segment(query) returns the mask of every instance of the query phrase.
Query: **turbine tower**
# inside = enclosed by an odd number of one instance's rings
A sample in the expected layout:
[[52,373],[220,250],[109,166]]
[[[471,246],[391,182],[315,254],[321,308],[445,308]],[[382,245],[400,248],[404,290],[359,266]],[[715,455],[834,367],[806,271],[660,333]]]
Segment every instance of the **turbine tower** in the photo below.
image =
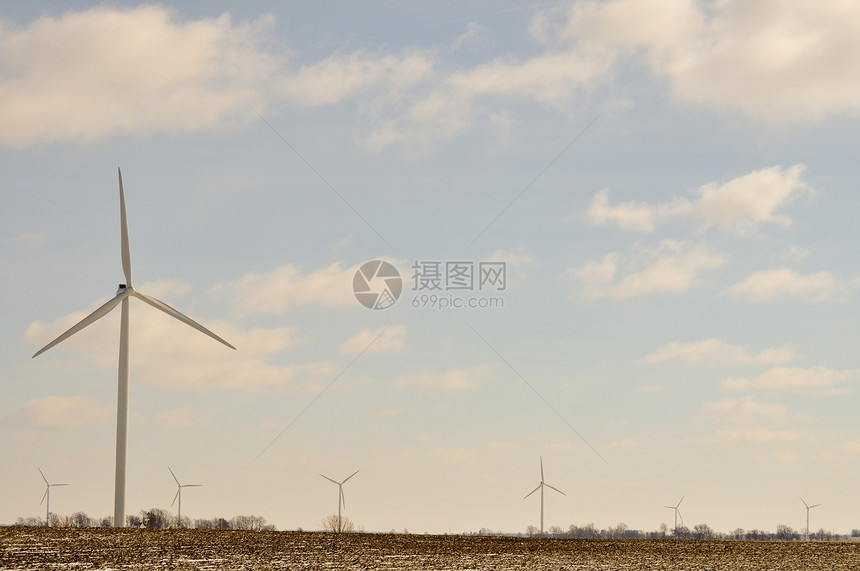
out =
[[683,518],[680,513],[679,507],[685,496],[683,496],[675,506],[663,506],[666,508],[674,510],[674,533],[677,537],[678,527],[678,520],[680,516],[682,526],[683,524]]
[[168,465],[168,469],[173,477],[177,485],[177,492],[171,504],[171,507],[178,502],[178,506],[177,527],[180,528],[182,527],[181,516],[181,492],[182,488],[187,487],[200,487],[203,485],[195,484],[181,484],[177,477],[175,475],[170,467]]
[[322,474],[318,474],[322,477],[337,485],[339,489],[338,497],[339,495],[338,506],[338,521],[337,532],[340,532],[342,529],[341,518],[341,511],[342,507],[345,508],[345,503],[343,491],[343,486],[346,482],[360,471],[359,469],[341,482],[339,482]]
[[132,284],[132,273],[127,220],[121,172],[118,167],[121,233],[121,259],[125,282],[119,285],[115,296],[82,320],[34,354],[34,358],[108,314],[112,309],[121,304],[121,317],[118,372],[117,425],[115,485],[114,527],[125,527],[126,469],[127,465],[127,443],[129,376],[129,298],[134,297],[211,337],[234,350],[236,348],[203,326],[163,302],[135,290]]
[[808,505],[802,497],[800,498],[804,505],[806,509],[806,527],[807,541],[810,537],[809,518],[809,511],[814,508],[820,506],[821,504]]
[[540,525],[540,534],[544,535],[544,487],[547,487],[560,493],[566,495],[565,493],[549,484],[545,483],[544,478],[544,474],[542,462],[542,456],[540,459],[540,465],[541,477],[539,485],[523,498],[525,499],[540,489],[541,506]]
[[53,486],[67,486],[70,484],[64,483],[49,483],[49,482],[40,468],[37,467],[37,469],[41,475],[46,484],[46,488],[45,493],[40,504],[45,503],[47,499],[46,508],[46,526],[50,526],[50,488]]

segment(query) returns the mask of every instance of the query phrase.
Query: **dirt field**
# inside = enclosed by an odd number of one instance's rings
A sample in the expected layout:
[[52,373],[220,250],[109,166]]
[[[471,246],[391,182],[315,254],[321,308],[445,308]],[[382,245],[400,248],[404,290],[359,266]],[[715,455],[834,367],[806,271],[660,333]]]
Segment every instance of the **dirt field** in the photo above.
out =
[[860,570],[860,543],[838,542],[766,542],[638,540],[623,541],[375,534],[348,534],[190,530],[163,530],[0,527],[0,570],[61,569],[233,569],[256,570],[283,569],[352,569],[611,570],[714,570]]

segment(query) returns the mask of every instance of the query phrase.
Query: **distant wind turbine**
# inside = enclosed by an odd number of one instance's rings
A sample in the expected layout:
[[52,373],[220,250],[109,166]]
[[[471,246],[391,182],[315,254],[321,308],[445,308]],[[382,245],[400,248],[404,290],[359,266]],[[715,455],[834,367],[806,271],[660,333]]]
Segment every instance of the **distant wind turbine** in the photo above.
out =
[[540,534],[544,535],[544,487],[547,487],[564,495],[567,495],[560,490],[548,484],[544,480],[544,472],[542,462],[542,456],[540,459],[540,467],[541,477],[539,485],[523,498],[526,499],[540,489],[541,506],[540,525]]
[[341,509],[345,507],[345,503],[343,489],[343,485],[351,478],[357,474],[361,470],[358,470],[340,482],[321,474],[318,474],[322,477],[337,485],[339,489],[338,498],[338,526],[337,530],[339,533],[342,529],[341,518]]
[[132,285],[132,273],[127,221],[121,172],[118,167],[121,233],[121,260],[126,283],[119,284],[115,297],[110,300],[33,355],[34,358],[54,346],[108,314],[112,309],[121,304],[121,318],[118,375],[117,426],[115,486],[114,527],[125,527],[125,504],[126,486],[129,373],[129,297],[135,297],[235,350],[235,347],[206,328],[163,302],[135,290]]
[[680,518],[682,526],[683,524],[683,518],[680,513],[679,507],[685,497],[683,496],[675,506],[663,506],[666,508],[674,510],[674,532],[677,536],[678,526],[678,519]]
[[187,487],[200,487],[203,485],[197,484],[181,484],[180,482],[169,466],[168,465],[168,469],[173,477],[177,485],[177,492],[171,504],[171,507],[178,502],[178,513],[177,520],[178,524],[177,527],[180,528],[182,527],[181,513],[181,492],[182,488]]
[[807,541],[810,537],[809,518],[809,514],[810,510],[821,505],[821,504],[808,505],[802,497],[800,498],[804,505],[806,509],[806,527]]
[[46,526],[50,526],[50,491],[51,487],[56,486],[68,486],[68,483],[49,483],[49,482],[40,468],[36,467],[45,482],[46,486],[45,493],[40,504],[45,503],[47,499],[46,508]]

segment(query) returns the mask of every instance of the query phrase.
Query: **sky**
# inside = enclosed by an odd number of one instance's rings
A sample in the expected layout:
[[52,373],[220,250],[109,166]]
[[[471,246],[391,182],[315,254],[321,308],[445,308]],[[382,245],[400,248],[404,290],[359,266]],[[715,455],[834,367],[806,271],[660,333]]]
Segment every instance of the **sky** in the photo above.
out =
[[[33,360],[32,354],[114,295],[122,280],[117,167],[123,172],[135,288],[181,310],[237,347],[235,352],[136,299],[130,303],[131,374],[127,512],[170,507],[176,488],[168,467],[186,484],[182,513],[194,519],[256,514],[282,529],[316,529],[337,507],[336,481],[360,470],[345,486],[345,514],[367,531],[462,532],[484,528],[517,533],[539,523],[539,498],[526,496],[544,477],[567,495],[547,491],[545,526],[618,525],[647,531],[671,523],[678,499],[685,525],[704,523],[719,531],[806,526],[802,498],[813,505],[810,527],[845,533],[860,527],[860,440],[857,429],[858,256],[856,150],[860,141],[860,16],[853,5],[835,0],[670,0],[273,3],[253,1],[160,3],[0,2],[0,290],[3,302],[0,359],[0,523],[43,514],[41,468],[50,481],[70,484],[51,493],[51,510],[60,514],[112,515],[119,315],[117,310]],[[392,264],[393,278],[366,274],[371,294],[401,286],[396,301],[371,310],[354,296],[358,268],[374,259]]]

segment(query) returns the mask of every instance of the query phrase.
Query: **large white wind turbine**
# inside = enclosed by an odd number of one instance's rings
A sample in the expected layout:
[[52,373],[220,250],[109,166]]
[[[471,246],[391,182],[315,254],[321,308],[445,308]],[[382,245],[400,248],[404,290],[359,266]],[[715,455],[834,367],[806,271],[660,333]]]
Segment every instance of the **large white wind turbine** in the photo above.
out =
[[122,528],[125,524],[125,506],[127,451],[127,440],[129,375],[129,298],[134,297],[185,323],[229,347],[235,349],[232,345],[203,326],[163,302],[135,290],[132,284],[132,274],[127,221],[121,172],[118,167],[120,206],[121,238],[121,260],[126,283],[119,284],[115,297],[100,307],[33,355],[34,358],[54,346],[108,314],[112,309],[121,304],[121,317],[118,376],[117,423],[115,487],[114,525]]
[[543,535],[544,531],[544,487],[547,487],[564,495],[566,495],[565,493],[549,484],[545,483],[544,478],[544,472],[542,462],[542,456],[540,459],[540,467],[541,477],[539,485],[523,498],[525,499],[540,489],[541,506],[540,525],[540,534]]
[[321,474],[319,475],[322,477],[337,485],[339,489],[338,497],[339,495],[338,504],[338,525],[337,530],[338,532],[342,531],[341,518],[341,509],[345,507],[345,503],[343,491],[343,485],[351,478],[357,474],[361,470],[358,470],[340,482]]
[[800,498],[804,505],[806,509],[806,527],[807,541],[810,537],[809,518],[809,511],[814,508],[820,506],[821,504],[808,505],[802,497]]
[[181,492],[182,488],[187,487],[200,487],[203,485],[197,484],[181,484],[177,477],[175,475],[170,467],[168,465],[168,469],[173,477],[177,485],[177,492],[171,504],[171,507],[178,502],[178,513],[177,520],[178,524],[177,527],[180,528],[182,527],[181,513]]
[[677,536],[678,526],[678,520],[680,516],[682,526],[683,524],[683,519],[680,513],[679,507],[685,497],[683,496],[675,506],[663,506],[666,508],[674,510],[674,517],[675,515],[674,524],[674,532]]
[[45,493],[40,504],[47,502],[46,507],[46,526],[50,526],[50,491],[51,487],[56,486],[67,486],[70,484],[64,483],[49,483],[49,482],[40,468],[36,467],[45,482],[46,486]]

